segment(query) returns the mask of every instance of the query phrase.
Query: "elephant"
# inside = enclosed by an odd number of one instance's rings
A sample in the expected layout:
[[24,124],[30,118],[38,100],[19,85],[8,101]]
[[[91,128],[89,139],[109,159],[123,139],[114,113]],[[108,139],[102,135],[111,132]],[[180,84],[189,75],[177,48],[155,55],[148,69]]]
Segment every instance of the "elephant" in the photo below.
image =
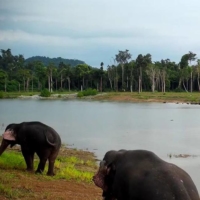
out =
[[53,171],[54,169],[54,165],[55,161],[60,149],[61,145],[61,139],[58,133],[51,127],[40,122],[34,121],[30,122],[24,122],[16,124],[13,123],[8,125],[5,130],[0,148],[0,156],[8,146],[12,147],[16,144],[21,145],[21,150],[27,166],[28,171],[34,171],[33,161],[35,152],[37,154],[40,160],[37,168],[36,173],[43,173],[47,158],[49,163],[48,168],[47,175],[51,176],[55,175]]
[[150,151],[144,150],[118,150],[120,151],[111,150],[106,153],[103,159],[100,163],[99,168],[96,174],[94,175],[93,180],[96,186],[100,187],[103,191],[104,200],[173,200],[199,200],[199,195],[196,187],[193,181],[189,175],[184,170],[173,164],[167,162],[158,157],[157,155]]

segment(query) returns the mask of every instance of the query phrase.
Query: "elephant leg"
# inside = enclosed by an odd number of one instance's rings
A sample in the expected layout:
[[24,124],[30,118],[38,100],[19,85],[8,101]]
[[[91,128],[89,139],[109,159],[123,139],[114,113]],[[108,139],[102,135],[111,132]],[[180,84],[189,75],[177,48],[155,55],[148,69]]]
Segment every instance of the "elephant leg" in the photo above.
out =
[[37,154],[39,157],[40,161],[38,165],[38,167],[36,171],[36,173],[42,173],[44,170],[46,162],[51,152],[50,153],[50,149],[46,149],[44,150],[38,151]]
[[46,157],[40,157],[40,161],[38,165],[38,167],[35,173],[42,173],[44,170],[47,159]]
[[27,167],[27,171],[33,171],[34,170],[33,163],[34,156],[34,152],[26,150],[27,149],[22,149],[22,153],[24,157]]
[[49,159],[49,163],[47,175],[52,176],[54,176],[55,175],[53,171],[54,167],[54,164],[59,151],[57,151],[53,153],[49,156],[48,161]]

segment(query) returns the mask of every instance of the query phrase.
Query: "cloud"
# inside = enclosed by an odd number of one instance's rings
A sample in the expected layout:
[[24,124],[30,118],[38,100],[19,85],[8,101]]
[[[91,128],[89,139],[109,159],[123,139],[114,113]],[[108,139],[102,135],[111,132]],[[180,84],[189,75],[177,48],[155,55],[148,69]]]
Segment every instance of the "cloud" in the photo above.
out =
[[89,64],[98,66],[101,61],[109,63],[112,57],[120,50],[128,49],[135,59],[139,53],[145,54],[148,53],[152,54],[153,59],[159,60],[163,58],[169,58],[174,61],[179,62],[182,55],[189,51],[193,51],[198,54],[200,53],[200,42],[199,40],[200,30],[197,25],[200,20],[199,8],[200,4],[199,0],[191,0],[190,2],[181,0],[171,0],[167,1],[153,0],[149,1],[143,0],[109,0],[87,0],[83,1],[77,0],[60,0],[59,2],[54,0],[41,0],[30,1],[22,0],[14,1],[8,0],[6,1],[0,0],[0,46],[6,48],[12,48],[16,52],[24,52],[25,57],[32,56],[41,54],[45,56],[69,56],[86,61]]

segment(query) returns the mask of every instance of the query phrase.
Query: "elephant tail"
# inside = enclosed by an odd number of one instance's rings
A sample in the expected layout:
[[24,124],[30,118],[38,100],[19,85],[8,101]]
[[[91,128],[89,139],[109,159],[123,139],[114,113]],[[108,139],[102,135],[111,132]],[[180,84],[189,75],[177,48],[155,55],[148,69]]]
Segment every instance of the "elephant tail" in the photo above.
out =
[[46,134],[45,135],[45,131],[44,134],[46,138],[46,140],[49,145],[54,147],[55,145],[56,147],[56,143],[54,143],[50,142]]
[[48,144],[52,146],[56,146],[56,143],[51,143],[48,139],[46,135],[46,140]]

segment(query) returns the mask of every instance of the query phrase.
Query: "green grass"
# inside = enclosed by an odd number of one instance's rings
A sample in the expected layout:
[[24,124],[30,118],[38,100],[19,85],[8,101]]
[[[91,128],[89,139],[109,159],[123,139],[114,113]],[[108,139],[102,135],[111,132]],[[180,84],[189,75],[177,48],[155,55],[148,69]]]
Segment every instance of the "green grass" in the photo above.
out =
[[[78,181],[82,181],[90,183],[94,174],[94,172],[96,169],[96,163],[93,161],[87,160],[89,161],[84,161],[74,156],[68,157],[63,157],[59,156],[56,161],[55,164],[55,170],[56,174],[55,179],[65,179],[70,180],[72,179]],[[0,168],[2,169],[6,169],[25,170],[26,168],[25,161],[21,153],[19,152],[15,152],[9,151],[11,152],[5,152],[1,155],[0,162]],[[37,167],[39,162],[39,160],[36,155],[34,161],[34,165],[35,171]],[[45,167],[44,174],[46,174],[48,167],[48,162],[47,162]],[[50,178],[52,177],[48,177],[46,178]]]
[[[35,91],[31,92],[33,91],[25,92],[22,91],[18,92],[19,91],[13,92],[5,92],[1,91],[1,96],[0,98],[16,98],[22,95],[23,96],[27,96],[40,95],[41,92],[39,91]],[[73,91],[69,91],[71,92],[67,91],[62,91],[64,92],[59,91],[55,91],[50,94],[71,94],[76,92]]]
[[143,101],[144,100],[148,100],[153,99],[163,101],[177,101],[193,103],[200,103],[200,92],[191,92],[193,93],[187,92],[164,92],[166,93],[158,92],[153,92],[155,93],[149,92],[140,92],[142,93],[134,92],[109,92],[100,97],[102,99],[111,99],[118,96],[120,97],[121,96],[129,97],[131,99],[132,98]]
[[[105,95],[95,96],[93,97],[98,100],[108,100],[113,99],[113,100],[118,97],[125,97],[131,101],[132,99],[140,101],[148,101],[148,100],[165,102],[174,101],[180,102],[195,103],[200,103],[200,92],[191,92],[193,93],[187,92],[164,92],[166,93],[158,92],[153,92],[155,93],[149,92],[140,92],[142,93],[134,92],[109,92],[105,93],[101,93]],[[6,92],[8,93],[2,92],[4,93],[1,93],[2,98],[16,98],[22,95],[27,96],[38,95],[41,93],[39,92]],[[51,94],[59,94],[57,98],[61,98],[61,95],[74,93],[77,91],[69,91],[71,92],[65,91],[55,91]],[[88,95],[92,95],[92,90],[87,90],[89,91],[84,91],[85,93],[84,95],[83,92],[78,92],[78,97],[86,96]],[[95,92],[93,95],[96,94]]]
[[26,168],[25,162],[23,157],[21,153],[15,152],[6,152],[6,151],[1,155],[0,162],[0,167],[4,169],[21,169]]

